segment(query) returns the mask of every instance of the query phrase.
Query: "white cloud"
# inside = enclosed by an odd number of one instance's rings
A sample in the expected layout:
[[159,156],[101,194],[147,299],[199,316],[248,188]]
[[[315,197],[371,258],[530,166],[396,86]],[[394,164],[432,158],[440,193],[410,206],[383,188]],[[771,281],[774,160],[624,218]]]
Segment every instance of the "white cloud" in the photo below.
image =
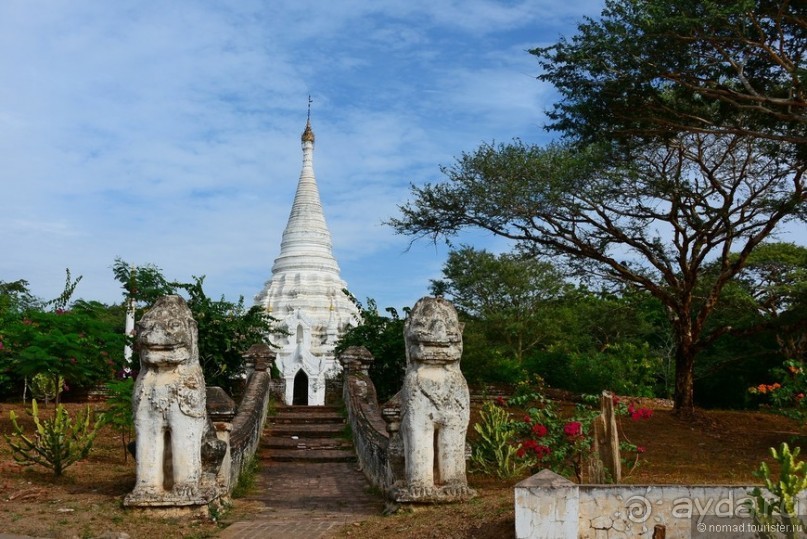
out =
[[357,0],[337,2],[247,0],[223,5],[212,2],[11,1],[0,4],[0,84],[1,235],[0,280],[29,279],[35,294],[52,298],[62,290],[65,266],[84,277],[77,295],[109,302],[121,299],[110,269],[114,258],[159,265],[171,279],[205,274],[210,295],[253,297],[267,279],[291,205],[301,163],[300,140],[309,92],[314,98],[312,119],[317,136],[315,167],[338,259],[353,291],[360,297],[375,296],[383,306],[415,301],[439,273],[446,250],[418,246],[405,253],[408,241],[381,225],[408,196],[408,184],[439,178],[439,167],[482,141],[538,136],[547,93],[534,80],[536,65],[524,50],[548,40],[582,14],[596,15],[601,3],[457,1],[381,3]]

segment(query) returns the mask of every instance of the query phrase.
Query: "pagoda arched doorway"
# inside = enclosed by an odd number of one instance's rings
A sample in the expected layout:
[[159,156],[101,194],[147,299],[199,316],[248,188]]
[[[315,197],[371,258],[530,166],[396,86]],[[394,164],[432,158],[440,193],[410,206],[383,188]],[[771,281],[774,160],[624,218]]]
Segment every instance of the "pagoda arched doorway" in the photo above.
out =
[[309,380],[307,375],[302,368],[297,373],[294,378],[293,405],[308,405],[309,401],[308,394]]

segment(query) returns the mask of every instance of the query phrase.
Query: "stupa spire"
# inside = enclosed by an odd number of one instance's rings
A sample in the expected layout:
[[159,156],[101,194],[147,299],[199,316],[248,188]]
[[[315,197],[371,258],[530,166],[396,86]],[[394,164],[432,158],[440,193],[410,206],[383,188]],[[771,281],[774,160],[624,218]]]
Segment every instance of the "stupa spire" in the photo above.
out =
[[309,100],[309,116],[301,139],[303,154],[302,168],[297,189],[287,225],[283,234],[280,254],[276,260],[272,270],[273,274],[290,271],[325,271],[339,274],[339,267],[332,253],[332,238],[325,219],[313,166],[314,135],[310,120],[310,97]]
[[360,313],[344,292],[347,285],[341,278],[339,267],[333,255],[331,234],[326,223],[313,166],[314,140],[310,111],[311,100],[309,95],[307,122],[301,137],[303,159],[302,168],[287,224],[282,237],[280,252],[272,268],[272,276],[256,299],[257,303],[278,320],[276,328],[286,330],[286,335],[273,335],[269,338],[278,347],[276,363],[286,384],[284,399],[286,403],[323,405],[326,381],[341,369],[334,355],[334,346],[340,335],[356,322]]

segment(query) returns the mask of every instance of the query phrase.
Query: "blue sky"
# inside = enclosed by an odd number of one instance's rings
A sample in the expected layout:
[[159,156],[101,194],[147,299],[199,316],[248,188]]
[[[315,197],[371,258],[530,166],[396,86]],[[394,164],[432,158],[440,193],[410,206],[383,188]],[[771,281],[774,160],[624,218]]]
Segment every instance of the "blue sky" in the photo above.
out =
[[[351,291],[360,299],[375,298],[380,306],[407,306],[426,293],[429,279],[438,278],[448,250],[421,240],[413,245],[383,224],[409,196],[409,184],[440,180],[439,168],[482,143],[513,139],[544,144],[551,136],[543,131],[544,112],[556,98],[552,88],[535,80],[538,64],[526,51],[572,34],[581,17],[599,15],[601,0],[559,1],[411,0],[400,2],[358,1],[171,1],[6,0],[0,4],[0,202],[0,280],[27,279],[35,296],[53,298],[63,289],[65,267],[83,278],[75,296],[115,303],[123,297],[110,269],[115,257],[137,264],[154,263],[171,279],[188,281],[192,275],[206,275],[206,292],[234,300],[242,294],[250,304],[271,274],[301,168],[300,136],[305,124],[308,95],[313,96],[312,123],[317,138],[314,165],[337,259]],[[499,239],[476,235],[473,243],[496,250],[505,247]]]

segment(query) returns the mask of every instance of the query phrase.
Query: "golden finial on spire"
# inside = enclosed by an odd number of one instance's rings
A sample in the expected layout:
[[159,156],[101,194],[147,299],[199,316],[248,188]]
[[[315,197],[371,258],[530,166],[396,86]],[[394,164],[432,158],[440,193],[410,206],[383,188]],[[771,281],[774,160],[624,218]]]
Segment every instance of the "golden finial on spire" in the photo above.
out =
[[303,133],[301,138],[302,142],[310,142],[314,143],[315,137],[312,129],[310,123],[311,107],[312,99],[309,93],[308,102],[308,111],[306,127]]

